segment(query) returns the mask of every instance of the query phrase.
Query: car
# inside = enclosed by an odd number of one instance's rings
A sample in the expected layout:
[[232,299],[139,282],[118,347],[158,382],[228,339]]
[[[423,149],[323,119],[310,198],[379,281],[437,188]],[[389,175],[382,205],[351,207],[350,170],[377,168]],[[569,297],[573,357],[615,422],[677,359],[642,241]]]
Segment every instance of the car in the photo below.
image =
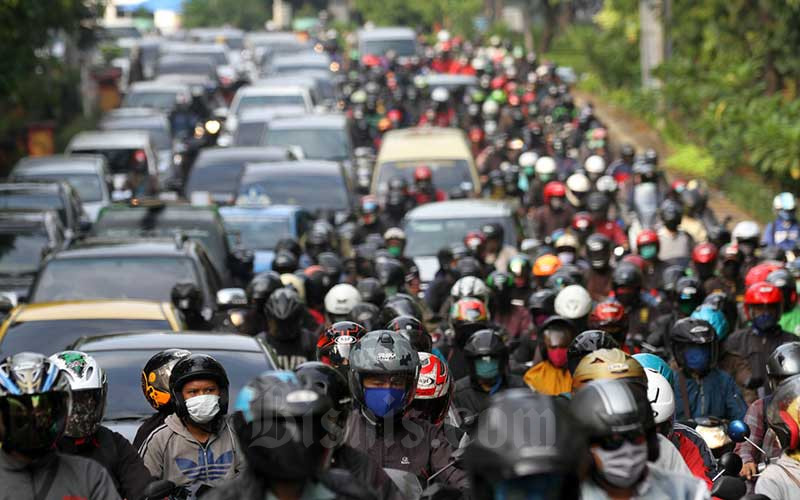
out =
[[215,75],[223,88],[228,88],[236,83],[236,71],[233,66],[233,62],[230,57],[226,45],[214,43],[200,43],[196,42],[192,43],[176,42],[178,43],[169,43],[162,45],[161,52],[164,57],[190,57],[205,58],[211,61],[215,69]]
[[93,357],[103,369],[108,379],[108,393],[114,396],[107,398],[103,424],[126,437],[131,443],[143,420],[151,416],[154,412],[142,393],[141,373],[146,363],[155,354],[169,348],[183,349],[212,356],[224,366],[230,383],[229,398],[232,406],[237,399],[239,391],[250,381],[265,371],[275,370],[277,366],[271,351],[259,338],[244,335],[212,333],[186,332],[175,333],[159,331],[120,333],[77,340],[72,347]]
[[328,215],[343,218],[352,211],[353,204],[348,179],[343,166],[339,163],[316,160],[301,160],[292,162],[252,163],[247,165],[241,178],[236,205],[242,206],[261,206],[275,204],[284,204],[300,206],[317,216]]
[[288,205],[272,205],[263,207],[253,206],[243,206],[223,207],[218,210],[224,221],[229,238],[233,240],[230,244],[235,244],[253,252],[253,273],[259,273],[271,269],[275,246],[280,239],[286,237],[291,237],[299,241],[312,222],[312,215],[300,207]]
[[233,136],[226,133],[220,136],[218,140],[218,145],[222,146],[227,145],[226,142],[230,143],[234,146],[257,146],[261,144],[266,129],[269,122],[276,118],[287,116],[301,115],[306,113],[304,107],[281,106],[273,108],[258,108],[246,109],[238,116],[238,125]]
[[4,356],[26,351],[53,353],[66,349],[78,339],[121,331],[156,330],[167,330],[175,332],[183,329],[180,313],[168,302],[132,300],[89,300],[83,301],[50,302],[33,304],[23,304],[13,309],[0,327],[0,350]]
[[161,239],[113,240],[91,238],[69,249],[54,254],[45,259],[30,290],[29,303],[63,301],[110,299],[133,299],[163,302],[170,301],[173,287],[178,283],[192,283],[200,290],[203,312],[210,317],[216,309],[216,293],[222,286],[220,277],[202,245],[194,240],[179,238],[172,240]]
[[471,200],[457,200],[429,203],[413,209],[406,214],[403,225],[407,240],[405,251],[406,256],[412,258],[419,268],[421,280],[425,283],[430,282],[438,269],[437,253],[440,249],[450,247],[453,243],[461,242],[468,231],[479,230],[487,223],[500,223],[504,229],[505,244],[517,247],[520,239],[519,225],[513,206],[507,202],[473,199]]
[[424,127],[409,128],[389,131],[384,135],[376,162],[371,192],[381,197],[385,194],[390,178],[397,176],[405,178],[409,184],[413,185],[413,172],[416,167],[423,165],[430,167],[433,173],[433,183],[435,187],[447,192],[457,188],[462,189],[466,187],[476,195],[480,193],[480,184],[477,169],[467,139],[462,130],[454,128]]
[[243,110],[253,108],[265,108],[285,106],[292,106],[303,107],[307,113],[313,111],[314,103],[309,88],[299,85],[266,84],[268,85],[253,85],[242,87],[236,92],[229,110],[226,125],[230,126],[230,119],[238,117]]
[[80,132],[71,139],[66,149],[66,154],[99,154],[104,156],[107,160],[112,177],[112,200],[118,200],[133,196],[152,195],[157,193],[159,184],[157,148],[150,134],[145,131],[115,130],[98,130]]
[[96,221],[98,215],[101,208],[111,203],[111,174],[105,157],[101,155],[53,155],[49,156],[24,157],[13,167],[8,179],[13,182],[48,181],[54,180],[67,182],[77,191],[84,211],[92,222]]
[[252,59],[258,63],[261,67],[268,66],[273,57],[279,54],[291,53],[305,51],[313,47],[309,41],[301,40],[296,33],[290,32],[279,32],[250,32],[245,34],[245,45],[252,55]]
[[12,306],[27,299],[28,291],[36,275],[42,260],[51,253],[63,249],[67,243],[64,228],[57,214],[52,211],[0,211],[0,246],[3,250],[0,254],[0,293],[9,299]]
[[236,253],[228,244],[223,221],[216,207],[208,205],[193,205],[183,202],[170,202],[144,200],[129,205],[117,204],[102,210],[97,222],[92,229],[92,236],[100,238],[121,239],[144,238],[174,238],[180,235],[200,242],[222,280],[223,284],[230,284],[239,268]]
[[263,68],[264,74],[271,75],[277,75],[307,71],[322,70],[330,71],[332,60],[326,53],[320,53],[313,51],[301,52],[276,56],[271,60],[268,67]]
[[219,205],[233,204],[238,193],[239,182],[246,163],[279,161],[283,162],[295,160],[296,156],[291,150],[284,147],[274,147],[254,146],[256,147],[205,148],[201,150],[186,181],[185,190],[186,197],[190,199],[197,193],[208,193],[212,201]]
[[166,113],[171,113],[183,106],[188,106],[192,100],[192,90],[190,86],[186,84],[177,82],[157,81],[142,81],[132,83],[121,104],[123,108],[129,107],[136,108],[150,108],[162,111]]
[[91,226],[91,221],[84,211],[82,203],[76,190],[68,182],[51,180],[53,181],[37,181],[0,183],[0,210],[19,211],[53,211],[58,214],[60,220],[65,229],[64,234],[68,245],[86,234]]
[[363,29],[357,32],[359,54],[363,55],[373,55],[381,57],[385,55],[388,51],[392,51],[401,59],[413,57],[417,55],[416,33],[411,28],[405,27],[385,27],[381,28]]
[[441,87],[445,88],[452,93],[458,91],[462,92],[467,88],[480,86],[478,78],[474,75],[449,74],[443,73],[430,73],[423,76],[422,80],[427,88],[434,89],[432,88]]
[[344,162],[352,164],[353,149],[352,145],[348,119],[342,114],[314,114],[274,118],[269,122],[262,141],[262,145],[287,147],[291,145],[299,146],[303,150],[304,158]]

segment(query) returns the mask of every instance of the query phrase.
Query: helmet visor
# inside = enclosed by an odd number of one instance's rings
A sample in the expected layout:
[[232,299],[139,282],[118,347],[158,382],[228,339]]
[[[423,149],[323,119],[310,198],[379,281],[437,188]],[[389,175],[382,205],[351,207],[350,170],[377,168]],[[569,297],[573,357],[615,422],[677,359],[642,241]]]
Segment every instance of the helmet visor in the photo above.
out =
[[83,390],[73,391],[73,396],[72,409],[66,426],[65,435],[75,438],[82,438],[91,436],[96,433],[99,427],[103,416],[105,399],[103,389],[87,389]]
[[0,400],[0,411],[2,412],[4,429],[2,446],[7,451],[18,451],[24,454],[36,454],[50,449],[63,432],[65,428],[68,415],[70,411],[70,399],[67,392],[50,392],[41,394],[9,395]]

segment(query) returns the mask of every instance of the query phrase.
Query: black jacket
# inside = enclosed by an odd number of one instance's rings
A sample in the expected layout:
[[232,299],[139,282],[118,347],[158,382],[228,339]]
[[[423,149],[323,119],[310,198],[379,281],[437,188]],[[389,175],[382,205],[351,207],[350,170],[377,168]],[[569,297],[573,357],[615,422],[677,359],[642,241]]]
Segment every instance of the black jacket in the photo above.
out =
[[305,328],[301,327],[298,335],[295,339],[286,341],[276,339],[275,337],[263,332],[257,335],[262,339],[275,351],[278,368],[286,370],[292,370],[301,363],[308,361],[314,361],[316,358],[316,347],[317,335]]
[[[313,484],[326,496],[320,498],[329,498],[328,494],[333,493],[337,499],[348,500],[376,500],[380,498],[377,494],[364,485],[349,471],[344,469],[335,468],[327,470],[319,481]],[[205,500],[228,500],[251,499],[262,499],[267,498],[268,484],[257,477],[248,469],[238,477],[212,489],[201,498]],[[317,498],[312,493],[309,498]],[[305,492],[303,498],[307,498]]]
[[[454,408],[462,418],[467,417],[477,417],[485,410],[489,407],[490,403],[491,394],[486,392],[476,383],[472,380],[470,376],[466,376],[457,380],[455,390],[453,405]],[[511,388],[527,387],[522,378],[516,375],[509,374],[505,376],[498,389],[495,393]],[[464,427],[468,430],[477,425],[477,418],[473,418],[471,423]]]
[[167,415],[161,412],[157,412],[142,422],[135,436],[133,443],[133,447],[138,450],[146,439],[154,430],[162,425]]
[[344,445],[336,449],[333,456],[332,466],[341,469],[349,471],[359,483],[367,485],[376,492],[379,498],[384,499],[400,499],[404,498],[386,473],[381,465],[370,459],[368,455],[362,451],[346,445]]

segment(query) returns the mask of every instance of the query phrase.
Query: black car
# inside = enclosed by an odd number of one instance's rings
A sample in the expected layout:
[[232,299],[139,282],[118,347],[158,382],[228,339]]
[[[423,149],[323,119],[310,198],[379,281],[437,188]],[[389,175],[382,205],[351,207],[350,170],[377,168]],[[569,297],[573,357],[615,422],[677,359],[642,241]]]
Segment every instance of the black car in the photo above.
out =
[[69,183],[61,181],[0,183],[0,210],[43,211],[53,211],[57,213],[65,229],[65,237],[68,244],[86,234],[91,226],[91,221],[84,211],[78,192]]
[[0,292],[10,298],[13,303],[26,300],[30,286],[33,282],[43,258],[64,248],[66,243],[63,226],[58,216],[53,211],[39,212],[16,212],[2,211],[0,215]]
[[141,422],[154,413],[142,393],[141,374],[145,363],[155,354],[167,348],[178,348],[210,355],[220,362],[225,369],[230,382],[230,400],[232,405],[244,385],[265,371],[277,369],[271,350],[255,337],[233,334],[182,332],[142,332],[115,334],[78,340],[72,347],[94,357],[107,375],[109,396],[105,410],[103,423],[132,441]]

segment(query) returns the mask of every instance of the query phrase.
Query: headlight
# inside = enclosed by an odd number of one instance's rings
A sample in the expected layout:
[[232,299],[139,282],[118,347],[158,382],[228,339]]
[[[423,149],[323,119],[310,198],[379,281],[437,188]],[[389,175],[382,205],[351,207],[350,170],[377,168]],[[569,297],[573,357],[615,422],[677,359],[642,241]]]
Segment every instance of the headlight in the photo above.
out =
[[731,442],[730,438],[727,435],[723,426],[706,427],[698,425],[695,429],[704,440],[711,450],[720,448]]
[[218,133],[221,127],[221,125],[219,121],[215,120],[208,120],[205,124],[205,129],[208,133],[213,135]]

